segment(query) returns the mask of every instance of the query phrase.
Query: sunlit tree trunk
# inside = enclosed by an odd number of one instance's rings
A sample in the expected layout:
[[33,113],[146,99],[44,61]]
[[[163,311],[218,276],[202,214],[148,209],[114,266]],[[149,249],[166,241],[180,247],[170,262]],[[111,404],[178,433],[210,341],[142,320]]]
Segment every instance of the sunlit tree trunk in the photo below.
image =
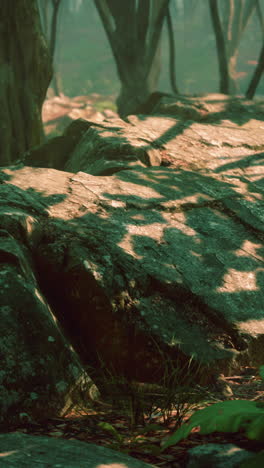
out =
[[9,0],[1,0],[0,11],[0,104],[0,165],[6,165],[10,164],[31,147],[40,144],[44,136],[41,115],[42,106],[52,74],[51,62],[46,43],[42,32],[36,0],[16,0],[16,6]]
[[156,90],[158,80],[160,71],[160,49],[159,45],[163,23],[167,12],[169,0],[126,0],[95,0],[95,4],[97,8],[110,43],[115,60],[117,68],[118,75],[121,82],[121,91],[117,100],[118,112],[122,117],[131,113],[143,103],[145,102],[150,94]]

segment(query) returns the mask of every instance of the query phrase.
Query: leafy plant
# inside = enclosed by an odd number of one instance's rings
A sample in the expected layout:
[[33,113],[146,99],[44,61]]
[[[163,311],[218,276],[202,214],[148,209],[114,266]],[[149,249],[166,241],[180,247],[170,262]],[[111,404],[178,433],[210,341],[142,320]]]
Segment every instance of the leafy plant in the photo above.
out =
[[183,424],[163,445],[163,449],[175,444],[186,437],[197,428],[200,434],[209,434],[215,432],[239,432],[242,428],[249,439],[262,440],[264,441],[264,403],[260,403],[246,400],[234,400],[216,403],[213,405],[198,411],[192,415],[188,423]]
[[[176,444],[187,436],[196,429],[201,434],[209,434],[215,432],[238,432],[242,430],[250,440],[264,441],[264,402],[260,402],[244,400],[235,400],[216,403],[211,406],[200,410],[193,414],[187,423],[183,424],[177,431],[162,444],[162,451],[170,446]],[[258,467],[263,466],[264,454],[264,450],[255,457],[251,458],[240,466],[244,468],[255,466]],[[264,366],[261,366],[259,372],[262,379],[264,380]],[[255,459],[258,464],[253,466]]]
[[124,452],[124,451],[128,452],[126,451],[128,450],[124,450],[124,438],[115,428],[115,427],[108,423],[104,422],[101,422],[97,424],[101,429],[111,434],[112,438],[113,436],[114,441],[115,442],[111,443],[109,447],[116,450]]

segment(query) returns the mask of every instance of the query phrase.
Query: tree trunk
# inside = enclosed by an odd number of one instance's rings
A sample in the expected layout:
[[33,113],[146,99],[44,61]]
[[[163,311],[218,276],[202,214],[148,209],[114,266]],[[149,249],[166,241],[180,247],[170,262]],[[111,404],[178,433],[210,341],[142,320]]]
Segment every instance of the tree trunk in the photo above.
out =
[[247,99],[253,99],[256,89],[260,80],[261,76],[264,71],[264,41],[262,47],[260,54],[259,60],[251,81],[247,90],[246,95]]
[[55,95],[59,96],[62,89],[60,76],[58,72],[54,67],[54,59],[57,40],[58,21],[59,13],[61,9],[61,0],[38,0],[38,5],[40,13],[42,28],[48,44],[52,62],[53,66],[53,74],[52,81],[50,85],[53,90]]
[[118,111],[121,117],[123,117],[133,112],[148,99],[149,95],[155,91],[157,84],[160,71],[160,37],[165,16],[167,12],[169,0],[132,0],[124,2],[124,0],[95,0],[95,4],[100,16],[110,43],[115,60],[118,74],[121,82],[121,91],[117,101]]
[[223,20],[226,49],[227,62],[228,66],[229,90],[229,94],[236,94],[238,90],[237,75],[237,67],[238,49],[243,33],[254,10],[257,6],[257,0],[226,0],[223,4],[224,8]]
[[217,53],[218,57],[220,80],[220,92],[228,95],[229,89],[228,69],[227,60],[225,42],[220,20],[218,11],[217,0],[209,0],[209,5],[212,22],[215,34]]
[[157,85],[160,72],[160,47],[158,46],[150,69],[148,73],[146,73],[146,68],[144,62],[133,64],[125,54],[121,59],[122,66],[125,70],[125,79],[121,80],[121,90],[116,102],[117,102],[118,113],[122,117],[133,113],[141,104],[145,103],[150,94],[151,94],[157,89]]
[[264,22],[263,15],[260,4],[259,0],[257,0],[256,9],[257,14],[260,25],[261,30],[262,34],[263,39],[264,37]]
[[46,44],[42,32],[36,0],[17,0],[15,9],[11,0],[1,0],[0,31],[0,80],[1,84],[0,91],[0,165],[9,165],[28,149],[41,143],[44,136],[41,115],[41,111],[47,88],[52,75],[51,63]]
[[174,36],[173,25],[170,10],[168,6],[168,8],[166,17],[168,33],[169,45],[169,61],[170,81],[171,87],[174,94],[179,94],[179,91],[176,83],[175,62],[175,40]]
[[[49,46],[52,62],[54,68],[54,60],[56,44],[57,33],[58,23],[58,17],[59,9],[61,4],[61,0],[52,0],[52,6],[53,8],[52,13],[51,24],[49,42]],[[59,75],[59,74],[55,69],[54,71],[51,85],[53,89],[56,96],[59,96],[61,91],[61,85],[60,87],[61,81]]]

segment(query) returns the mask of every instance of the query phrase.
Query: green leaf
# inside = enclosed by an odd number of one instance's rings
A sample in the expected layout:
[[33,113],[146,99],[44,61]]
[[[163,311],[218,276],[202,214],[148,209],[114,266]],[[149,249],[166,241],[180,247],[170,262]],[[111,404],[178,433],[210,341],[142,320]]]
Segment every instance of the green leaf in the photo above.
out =
[[256,417],[257,416],[255,416],[253,421],[250,422],[246,431],[246,434],[249,439],[253,440],[264,441],[264,413]]
[[[262,408],[258,408],[256,402],[244,400],[232,400],[213,404],[211,406],[198,411],[192,415],[188,423],[184,424],[170,437],[168,438],[162,446],[163,451],[168,447],[177,443],[181,440],[189,435],[193,429],[198,428],[201,434],[208,434],[214,432],[237,432],[241,429],[250,430],[250,425],[258,416],[264,416],[264,411]],[[250,435],[257,434],[257,428],[252,424]]]
[[121,443],[123,442],[123,438],[118,432],[111,424],[104,422],[97,423],[99,424],[97,425],[102,429],[112,434],[119,443]]
[[264,365],[260,366],[259,370],[259,374],[263,381],[264,379]]

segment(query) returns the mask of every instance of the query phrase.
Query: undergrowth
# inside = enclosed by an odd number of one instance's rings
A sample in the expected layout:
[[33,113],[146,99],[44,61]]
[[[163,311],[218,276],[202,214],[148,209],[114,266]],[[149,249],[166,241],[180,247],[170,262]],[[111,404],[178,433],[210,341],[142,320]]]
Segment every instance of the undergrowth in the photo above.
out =
[[[141,450],[146,450],[146,444],[142,444],[142,435],[157,431],[160,433],[169,425],[175,429],[179,428],[184,420],[196,409],[206,402],[215,399],[208,389],[195,384],[198,379],[201,370],[199,365],[191,358],[184,364],[179,361],[170,358],[159,349],[161,357],[163,372],[162,378],[157,384],[133,381],[119,375],[105,366],[102,360],[98,379],[98,368],[96,372],[97,376],[96,380],[99,390],[94,386],[90,388],[90,393],[87,397],[87,404],[91,399],[98,404],[107,405],[108,409],[112,408],[116,410],[127,419],[130,432],[130,444],[127,443],[127,438],[122,435],[119,429],[105,421],[99,423],[99,428],[111,435],[112,441],[110,448],[122,451],[129,452],[129,446],[140,445]],[[156,445],[147,443],[147,449],[150,453],[157,454],[162,450]],[[81,399],[83,403],[79,405],[80,412],[85,413],[85,399]],[[93,380],[93,369],[88,369],[87,372]],[[95,395],[90,395],[92,389]]]
[[[191,432],[195,431],[205,435],[215,432],[227,432],[236,433],[242,431],[249,440],[256,440],[264,443],[264,401],[235,400],[219,402],[195,412],[191,417],[188,422],[184,424],[162,444],[162,451],[170,446],[176,444],[188,436]],[[264,466],[264,450],[241,463],[240,468],[260,468]],[[264,366],[260,366],[260,376],[264,381]]]

